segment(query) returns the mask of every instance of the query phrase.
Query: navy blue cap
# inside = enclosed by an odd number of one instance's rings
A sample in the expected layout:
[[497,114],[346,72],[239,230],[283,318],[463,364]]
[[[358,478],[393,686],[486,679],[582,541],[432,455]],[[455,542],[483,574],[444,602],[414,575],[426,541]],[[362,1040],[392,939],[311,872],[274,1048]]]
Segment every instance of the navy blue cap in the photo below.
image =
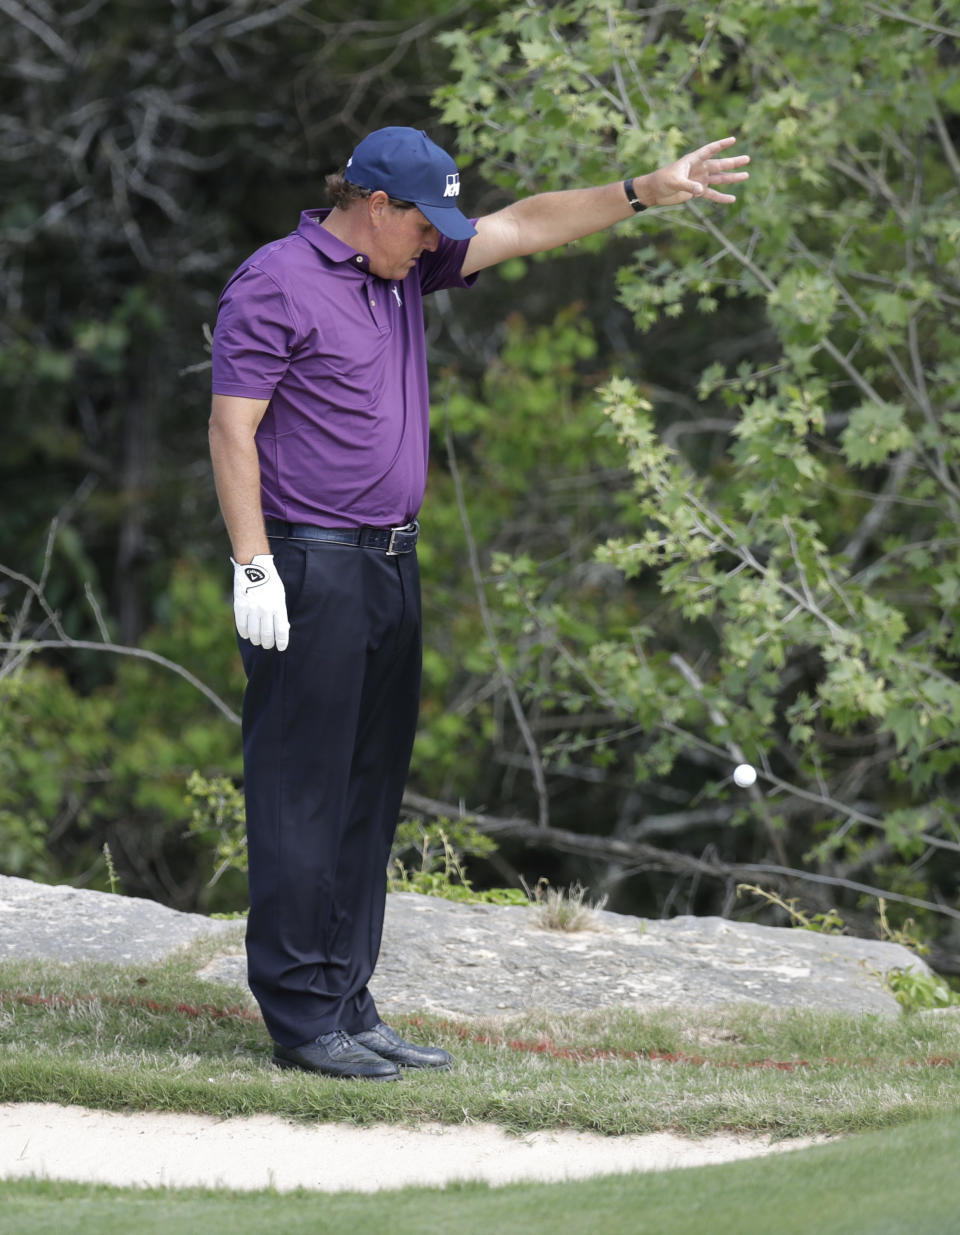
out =
[[385,192],[394,199],[414,203],[428,220],[444,235],[455,240],[469,239],[478,233],[457,207],[460,188],[459,174],[454,160],[422,131],[406,127],[392,126],[375,131],[362,140],[347,162],[344,174],[346,180],[361,187]]

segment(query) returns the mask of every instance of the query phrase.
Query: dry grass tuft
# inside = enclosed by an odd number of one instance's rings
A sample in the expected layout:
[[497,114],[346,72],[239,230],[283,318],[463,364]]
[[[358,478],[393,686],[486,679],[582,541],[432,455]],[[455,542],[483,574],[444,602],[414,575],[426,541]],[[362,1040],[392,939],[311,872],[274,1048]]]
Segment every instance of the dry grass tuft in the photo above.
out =
[[588,928],[595,913],[603,909],[607,901],[606,895],[594,903],[585,900],[587,890],[579,882],[571,885],[565,890],[550,887],[545,880],[540,880],[531,898],[537,907],[537,924],[544,929],[572,932]]

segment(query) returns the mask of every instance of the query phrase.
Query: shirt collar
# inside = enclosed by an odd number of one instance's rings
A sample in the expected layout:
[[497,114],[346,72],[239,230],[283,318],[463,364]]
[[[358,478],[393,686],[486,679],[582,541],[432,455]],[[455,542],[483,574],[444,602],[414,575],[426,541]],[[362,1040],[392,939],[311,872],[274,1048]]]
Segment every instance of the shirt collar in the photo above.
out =
[[348,264],[351,268],[369,273],[370,265],[368,257],[339,239],[320,225],[331,213],[331,209],[311,209],[302,212],[297,232],[329,260],[336,264]]

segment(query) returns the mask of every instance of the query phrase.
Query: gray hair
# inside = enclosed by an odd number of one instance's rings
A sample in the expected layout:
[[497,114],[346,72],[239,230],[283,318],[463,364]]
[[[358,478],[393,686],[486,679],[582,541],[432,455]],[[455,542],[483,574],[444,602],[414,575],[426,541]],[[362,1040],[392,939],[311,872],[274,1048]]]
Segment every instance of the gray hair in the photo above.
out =
[[[356,202],[370,197],[375,190],[356,185],[346,179],[342,170],[326,176],[325,180],[328,199],[335,209],[347,209]],[[413,209],[415,204],[390,197],[390,204],[395,208],[403,210]]]

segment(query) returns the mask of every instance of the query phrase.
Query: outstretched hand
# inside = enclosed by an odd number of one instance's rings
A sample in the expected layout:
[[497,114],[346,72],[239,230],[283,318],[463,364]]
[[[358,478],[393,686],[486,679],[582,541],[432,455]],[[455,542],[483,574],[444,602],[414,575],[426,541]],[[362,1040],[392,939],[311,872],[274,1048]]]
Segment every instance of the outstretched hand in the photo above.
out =
[[736,142],[736,137],[728,137],[707,144],[673,163],[644,177],[644,190],[642,199],[647,206],[661,206],[679,204],[695,198],[703,198],[720,203],[736,202],[736,197],[728,193],[719,192],[714,186],[734,183],[748,179],[749,172],[735,170],[750,162],[749,156],[742,155],[725,158],[714,157]]

